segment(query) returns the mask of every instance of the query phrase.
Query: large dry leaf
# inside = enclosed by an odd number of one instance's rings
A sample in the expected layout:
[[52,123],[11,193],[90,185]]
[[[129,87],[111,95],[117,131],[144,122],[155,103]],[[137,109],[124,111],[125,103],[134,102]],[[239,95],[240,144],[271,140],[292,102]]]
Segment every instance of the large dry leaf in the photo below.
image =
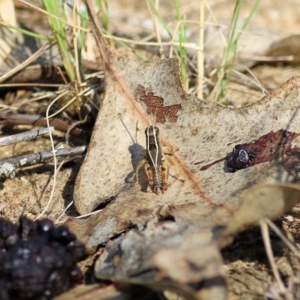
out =
[[[180,84],[178,61],[173,59],[156,62],[142,62],[129,60],[111,55],[110,60],[121,82],[136,101],[135,105],[142,109],[141,101],[146,102],[145,106],[149,113],[154,110],[159,117],[156,122],[167,141],[178,150],[173,160],[181,171],[179,180],[170,177],[170,186],[166,194],[156,195],[150,191],[145,192],[145,181],[140,184],[128,183],[138,162],[142,159],[141,150],[145,145],[144,127],[145,121],[132,104],[113,75],[107,72],[107,92],[99,113],[88,154],[77,179],[75,190],[75,204],[79,212],[83,214],[91,211],[100,204],[110,203],[100,214],[87,222],[82,221],[76,230],[80,230],[85,240],[92,235],[88,245],[94,245],[105,242],[114,235],[135,224],[141,225],[156,215],[161,216],[172,215],[177,221],[209,227],[219,224],[224,224],[232,211],[238,207],[242,191],[256,183],[290,182],[295,176],[289,173],[296,166],[288,159],[282,164],[285,149],[297,151],[300,120],[298,111],[300,103],[299,94],[300,77],[295,77],[254,104],[240,109],[233,109],[214,103],[207,103],[185,93]],[[257,155],[247,168],[231,173],[226,170],[224,159],[236,144],[244,144]],[[154,109],[150,107],[153,100],[160,104]],[[289,157],[296,157],[295,153],[290,153]],[[171,167],[171,174],[175,174]]]
[[[119,57],[106,50],[99,43],[106,66],[106,94],[99,113],[89,150],[76,182],[74,198],[75,204],[81,214],[88,213],[100,205],[104,207],[103,211],[85,221],[69,220],[68,224],[81,240],[93,249],[101,244],[106,244],[95,266],[95,273],[98,278],[144,285],[156,290],[175,290],[190,299],[225,298],[224,285],[220,284],[222,262],[218,248],[223,244],[211,241],[219,225],[225,225],[239,205],[244,191],[256,183],[287,183],[298,180],[299,129],[300,121],[298,111],[300,103],[299,95],[300,77],[295,77],[253,105],[239,109],[233,109],[200,100],[184,92],[181,85],[177,60],[171,59],[158,62],[138,62]],[[142,158],[142,150],[145,146],[144,130],[147,125],[145,114],[156,116],[154,123],[160,128],[163,145],[171,145],[179,150],[171,158],[180,172],[180,181],[170,176],[168,189],[164,194],[156,195],[148,188],[144,173],[139,174],[140,183],[132,183],[135,168]],[[235,156],[229,155],[235,145],[242,145],[238,149],[247,150],[252,159],[246,168],[229,172],[225,162]],[[258,205],[253,205],[254,214],[261,218],[266,216]],[[206,294],[198,293],[198,288],[210,283],[213,285]],[[197,238],[192,242],[189,236],[197,234]],[[116,236],[127,229],[127,234]],[[284,211],[283,206],[275,215]],[[174,266],[174,261],[178,262],[178,267]],[[252,222],[253,216],[246,221]],[[176,172],[171,168],[172,176]],[[239,223],[239,228],[245,224]]]

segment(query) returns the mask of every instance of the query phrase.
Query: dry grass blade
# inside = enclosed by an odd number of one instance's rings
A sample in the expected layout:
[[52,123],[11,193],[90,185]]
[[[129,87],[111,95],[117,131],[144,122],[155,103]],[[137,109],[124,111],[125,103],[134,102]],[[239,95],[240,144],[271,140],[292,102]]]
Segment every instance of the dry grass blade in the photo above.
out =
[[262,235],[265,248],[268,259],[273,273],[279,288],[280,293],[284,294],[286,292],[286,288],[285,288],[280,276],[279,271],[275,263],[275,261],[274,257],[270,240],[269,232],[267,223],[263,220],[260,221],[261,233]]

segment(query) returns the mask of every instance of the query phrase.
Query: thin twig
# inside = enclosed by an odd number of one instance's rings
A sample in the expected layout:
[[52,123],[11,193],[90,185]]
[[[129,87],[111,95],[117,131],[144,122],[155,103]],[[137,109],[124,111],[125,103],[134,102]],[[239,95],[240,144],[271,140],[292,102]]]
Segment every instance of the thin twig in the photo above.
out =
[[12,144],[14,144],[20,142],[34,139],[38,137],[39,136],[46,134],[55,130],[54,127],[50,127],[48,128],[43,128],[38,130],[34,130],[21,133],[8,136],[0,138],[0,147],[2,146],[6,146]]
[[[53,157],[54,163],[54,169],[53,180],[53,184],[51,189],[51,193],[46,205],[42,211],[34,220],[38,220],[41,217],[47,212],[49,208],[54,195],[54,193],[56,186],[57,175],[59,171],[63,165],[65,161],[66,160],[61,161],[59,166],[57,166],[57,157],[55,153]],[[41,202],[46,193],[46,188],[45,188],[39,200]],[[50,137],[53,148],[53,140],[50,133]],[[47,186],[48,188],[49,183],[48,181]]]
[[[9,178],[7,177],[14,178],[16,169],[22,167],[31,166],[42,163],[48,162],[52,160],[54,156],[53,151],[43,151],[45,152],[40,152],[23,155],[8,158],[0,160],[0,177]],[[69,157],[73,157],[77,155],[83,154],[86,150],[86,146],[78,146],[78,147],[63,149],[59,149],[55,150],[55,155],[60,158]]]
[[266,253],[271,267],[273,273],[276,281],[278,285],[279,289],[281,293],[285,293],[286,290],[282,281],[277,267],[275,263],[274,257],[272,249],[269,235],[269,231],[268,226],[265,220],[264,219],[260,221],[261,232],[263,239],[264,244]]
[[[41,115],[16,114],[13,114],[5,112],[4,113],[0,113],[0,120],[4,120],[5,124],[24,125],[41,126],[46,126],[47,124],[46,119]],[[67,132],[70,125],[69,125],[62,120],[58,118],[53,118],[51,119],[50,120],[50,125],[54,127],[55,129],[63,132]],[[71,134],[75,136],[82,136],[84,135],[84,131],[82,129],[78,128],[74,128],[71,130]]]
[[288,247],[299,259],[300,257],[300,251],[299,251],[294,243],[288,239],[272,221],[268,219],[265,219],[266,224],[275,232]]
[[60,223],[60,219],[64,216],[62,215],[65,215],[67,210],[73,205],[74,201],[71,201],[65,208],[57,218],[55,221],[55,224]]
[[48,88],[46,87],[57,88],[63,87],[66,85],[64,84],[58,84],[40,83],[3,83],[5,84],[0,84],[0,88],[18,87],[37,87]]

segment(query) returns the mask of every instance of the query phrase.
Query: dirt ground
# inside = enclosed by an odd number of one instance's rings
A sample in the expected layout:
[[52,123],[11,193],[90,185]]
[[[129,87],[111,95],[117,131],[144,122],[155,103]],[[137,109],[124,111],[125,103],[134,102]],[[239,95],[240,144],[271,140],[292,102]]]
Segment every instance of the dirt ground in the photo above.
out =
[[[299,74],[299,64],[300,38],[286,40],[280,49],[271,49],[272,43],[299,33],[300,21],[300,7],[298,1],[291,0],[284,3],[278,0],[263,0],[259,5],[241,38],[237,62],[237,69],[250,78],[256,78],[265,91],[269,91],[277,87],[294,75]],[[228,299],[273,299],[276,286],[269,266],[259,228],[253,228],[238,235],[233,244],[222,251],[229,292]],[[39,215],[49,201],[53,185],[53,163],[20,169],[14,178],[2,180],[0,192],[1,204],[5,205],[0,212],[1,216],[16,222],[21,215],[34,219]],[[109,29],[116,36],[138,40],[149,36],[155,38],[152,21],[146,3],[142,1],[113,1],[109,2],[111,19]],[[226,29],[231,19],[234,9],[235,1],[221,0],[206,0],[210,12],[206,9],[205,16],[207,24],[205,50],[205,73],[209,75],[214,65],[219,63],[224,49],[220,31],[226,35]],[[64,221],[69,216],[79,216],[73,206],[64,214],[64,210],[73,199],[73,192],[76,176],[82,162],[82,157],[78,157],[74,161],[63,166],[58,173],[55,184],[53,196],[46,215],[55,221]],[[286,279],[291,288],[290,294],[285,297],[279,294],[277,299],[300,299],[299,259],[294,256],[276,235],[272,233],[272,244],[276,259],[276,263],[282,277]],[[236,76],[226,91],[223,103],[238,107],[254,102],[261,98],[265,92],[251,84],[243,76]],[[45,110],[49,100],[42,100],[36,107],[29,103],[18,106],[20,102],[25,102],[38,94],[42,89],[2,89],[0,91],[0,104],[18,107],[25,112],[32,110],[35,114]],[[23,154],[52,149],[48,136],[0,148],[1,159]],[[199,1],[179,1],[182,15],[196,22],[188,24],[188,42],[197,44],[199,39]],[[17,3],[17,14],[19,22],[27,24],[26,26],[39,32],[46,30],[40,25],[46,20],[39,14]],[[144,48],[140,46],[129,45],[129,47],[117,49],[122,55],[132,57],[138,52],[143,54],[146,58],[159,59],[158,49],[154,47]],[[160,11],[171,29],[176,28],[176,13],[173,7],[173,1],[169,0],[160,2]],[[296,242],[299,241],[299,219],[293,216],[286,216],[277,222],[280,227],[284,226],[294,237]],[[280,56],[295,54],[295,60],[290,62],[276,62],[258,61],[254,58],[276,55],[280,51]],[[1,136],[36,128],[28,125],[1,125]],[[254,1],[244,1],[241,16],[241,24],[249,13]],[[64,143],[65,133],[58,132],[54,133],[55,145]],[[196,50],[189,49],[188,54],[191,66],[196,64]],[[167,40],[166,32],[160,27],[162,38]],[[82,269],[86,272],[88,268],[83,264]],[[28,24],[28,17],[35,21]],[[248,73],[243,66],[252,71]]]

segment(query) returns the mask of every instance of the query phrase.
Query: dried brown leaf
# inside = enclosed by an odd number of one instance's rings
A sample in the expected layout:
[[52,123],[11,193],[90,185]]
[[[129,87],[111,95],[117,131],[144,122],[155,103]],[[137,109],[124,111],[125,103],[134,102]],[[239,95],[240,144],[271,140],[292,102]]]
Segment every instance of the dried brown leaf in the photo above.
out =
[[274,57],[282,57],[291,56],[293,57],[290,63],[297,64],[300,62],[300,57],[299,53],[300,47],[300,38],[299,34],[294,34],[296,35],[291,35],[283,38],[275,42],[271,45],[267,55]]
[[261,219],[267,218],[272,220],[276,220],[282,215],[290,211],[296,204],[300,202],[300,189],[299,185],[293,184],[276,184],[274,185],[269,185],[255,186],[247,190],[244,194],[241,206],[231,219],[222,233],[222,236],[233,235],[252,226],[257,225]]
[[[79,212],[83,214],[92,211],[97,205],[111,203],[97,216],[88,221],[81,221],[80,226],[72,224],[90,246],[105,242],[111,237],[132,225],[141,225],[156,216],[172,216],[178,221],[210,227],[216,225],[225,224],[231,214],[239,205],[241,192],[258,182],[263,183],[291,182],[296,176],[287,172],[282,161],[286,149],[296,149],[299,142],[298,131],[300,127],[299,108],[300,103],[299,98],[300,77],[295,77],[254,104],[240,109],[233,109],[214,103],[207,103],[185,93],[181,86],[177,60],[173,59],[157,62],[141,62],[128,60],[124,58],[111,56],[111,63],[128,91],[138,101],[134,104],[143,109],[140,103],[147,95],[159,97],[164,100],[163,106],[181,105],[176,121],[157,124],[168,143],[179,149],[173,160],[181,171],[179,180],[170,177],[170,187],[165,194],[157,195],[144,191],[145,185],[128,183],[138,162],[142,159],[141,150],[145,145],[144,120],[111,75],[107,72],[107,89],[102,108],[99,113],[88,154],[77,179],[75,190],[75,204]],[[248,168],[232,173],[226,171],[224,160],[235,144],[244,144],[256,152],[256,156]],[[102,233],[95,234],[100,227]]]
[[[222,259],[216,243],[210,242],[211,236],[210,231],[194,231],[190,228],[181,228],[175,224],[166,222],[155,225],[151,225],[141,232],[132,229],[128,233],[108,242],[103,253],[97,261],[95,267],[95,274],[98,279],[111,280],[118,283],[137,284],[159,291],[167,290],[172,291],[188,299],[225,299],[226,293]],[[206,283],[210,285],[208,289],[203,289]]]
[[215,243],[211,243],[203,244],[199,243],[201,236],[199,233],[192,233],[194,239],[198,235],[197,243],[191,244],[189,235],[179,247],[166,249],[162,249],[153,255],[153,264],[159,271],[156,277],[159,278],[168,278],[179,284],[184,285],[191,286],[200,282],[204,283],[203,287],[209,282],[209,288],[202,288],[200,291],[195,290],[194,293],[196,298],[201,299],[226,299],[226,284],[225,286],[223,263],[220,252]]

